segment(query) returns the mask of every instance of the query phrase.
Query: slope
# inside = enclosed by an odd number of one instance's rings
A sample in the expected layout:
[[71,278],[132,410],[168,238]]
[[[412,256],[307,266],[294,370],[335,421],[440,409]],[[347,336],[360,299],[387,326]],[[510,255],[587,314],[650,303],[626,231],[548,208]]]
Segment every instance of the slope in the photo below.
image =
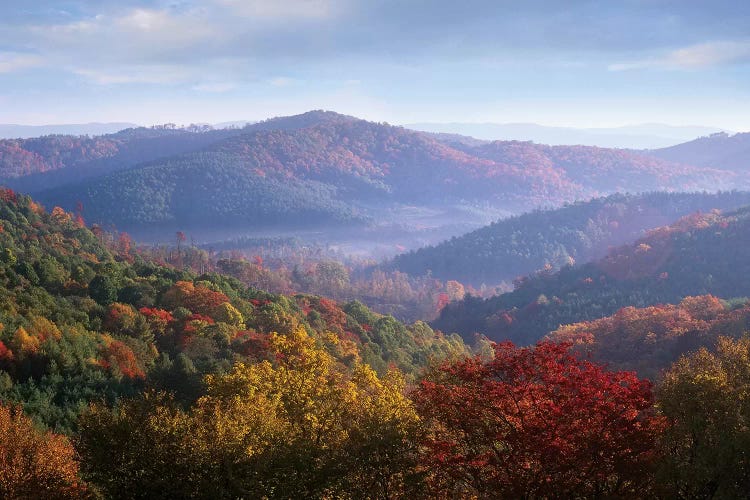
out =
[[[352,214],[382,222],[403,206],[428,207],[446,215],[458,210],[473,211],[474,224],[494,210],[514,213],[545,205],[550,206],[630,186],[632,190],[683,189],[716,189],[743,184],[745,179],[720,170],[683,166],[620,150],[570,147],[553,148],[527,143],[493,143],[489,145],[452,147],[424,134],[327,112],[313,112],[295,117],[280,118],[248,126],[240,131],[225,131],[231,136],[191,152],[127,169],[124,173],[112,174],[38,194],[41,201],[72,209],[74,201],[82,200],[90,220],[132,229],[142,223],[171,224],[176,227],[188,220],[195,230],[220,221],[224,226],[248,228],[268,215],[284,227],[292,227],[301,210],[320,214],[320,203],[307,206],[308,201],[320,196],[321,203],[337,212]],[[212,203],[224,204],[222,190],[227,188],[229,200],[255,198],[277,206],[267,215],[256,202],[249,210],[214,210]],[[150,218],[135,214],[156,195],[165,201]],[[285,183],[303,194],[299,203],[285,193],[273,191]],[[178,180],[177,175],[196,178],[190,185]],[[246,206],[244,202],[229,201],[234,206]],[[322,217],[320,226],[329,219]]]
[[654,193],[642,195],[615,195],[572,204],[558,209],[537,211],[500,220],[490,225],[433,246],[425,247],[396,257],[385,266],[419,277],[428,273],[437,278],[445,280],[452,279],[477,286],[500,284],[550,265],[554,269],[576,262],[584,263],[604,256],[610,247],[625,244],[643,235],[646,230],[667,224],[680,217],[696,211],[729,210],[750,204],[750,192],[726,192],[717,194],[697,193]]
[[144,260],[127,237],[91,231],[72,215],[56,207],[50,214],[30,198],[4,189],[0,191],[0,402],[23,404],[25,411],[43,424],[69,433],[80,413],[93,401],[111,402],[149,387],[174,391],[180,401],[188,403],[199,393],[204,374],[224,373],[236,362],[254,363],[265,358],[267,341],[272,332],[287,334],[302,328],[343,365],[352,366],[361,360],[383,374],[391,363],[413,377],[430,359],[467,353],[459,338],[437,334],[422,322],[407,327],[391,317],[375,314],[358,302],[343,304],[310,295],[282,296],[248,288],[234,279],[214,273],[199,275]]
[[653,150],[648,152],[652,156],[670,161],[681,162],[687,162],[694,165],[719,168],[743,174],[747,172],[750,167],[750,133],[739,133],[731,135],[726,133],[718,133],[703,137],[667,148]]
[[517,282],[515,291],[485,300],[472,297],[447,305],[433,326],[444,331],[457,332],[470,339],[476,331],[483,333],[493,340],[510,339],[521,344],[534,343],[549,332],[563,325],[605,317],[626,306],[643,307],[661,303],[677,303],[685,296],[710,294],[727,298],[750,295],[750,284],[746,278],[750,268],[750,246],[747,241],[750,230],[750,209],[742,209],[724,216],[715,213],[690,215],[672,225],[653,230],[633,244],[614,249],[606,258],[577,267],[566,267],[556,273],[544,271]]

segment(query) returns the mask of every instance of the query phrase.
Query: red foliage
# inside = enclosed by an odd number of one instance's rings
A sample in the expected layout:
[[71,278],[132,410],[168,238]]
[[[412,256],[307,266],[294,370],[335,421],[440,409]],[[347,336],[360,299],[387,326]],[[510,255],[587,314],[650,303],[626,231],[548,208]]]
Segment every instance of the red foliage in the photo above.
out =
[[223,293],[214,291],[201,285],[195,286],[192,282],[182,281],[178,281],[164,296],[163,301],[166,306],[173,309],[181,306],[187,308],[192,312],[207,316],[212,315],[217,307],[224,303],[229,302],[229,298]]
[[11,203],[17,203],[17,195],[12,189],[8,188],[0,188],[0,200]]
[[424,381],[413,396],[419,411],[430,425],[431,435],[427,442],[426,462],[432,473],[433,486],[451,489],[456,486],[472,489],[481,497],[494,496],[513,498],[615,496],[645,491],[662,421],[655,414],[650,383],[629,372],[611,372],[571,354],[569,345],[543,342],[532,348],[517,348],[509,343],[495,345],[495,358],[488,363],[476,358],[442,366],[435,381]]
[[268,359],[269,349],[269,335],[252,331],[241,331],[235,336],[233,344],[235,345],[234,350],[238,353],[253,359],[259,360]]
[[145,316],[154,330],[163,334],[168,326],[174,321],[173,315],[164,309],[143,307],[138,311]]
[[0,342],[0,362],[10,362],[14,359],[14,355],[12,351],[1,341]]
[[332,300],[324,298],[320,298],[318,302],[311,304],[313,308],[319,312],[325,321],[329,329],[339,334],[343,332],[346,326],[347,319],[345,313],[341,310],[336,302]]
[[145,378],[144,370],[140,366],[135,355],[131,349],[121,341],[113,340],[102,348],[102,357],[99,362],[100,366],[109,369],[116,368],[124,377],[132,379],[139,378]]
[[439,312],[443,309],[450,303],[450,299],[448,295],[448,294],[443,292],[439,294],[437,299],[436,308],[437,312]]

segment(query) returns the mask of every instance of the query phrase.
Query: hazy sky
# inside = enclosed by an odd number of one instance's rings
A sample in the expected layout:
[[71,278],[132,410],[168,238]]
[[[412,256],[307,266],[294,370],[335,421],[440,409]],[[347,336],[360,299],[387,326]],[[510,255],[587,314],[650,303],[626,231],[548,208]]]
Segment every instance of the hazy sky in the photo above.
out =
[[99,121],[128,121],[144,124],[252,120],[322,108],[391,123],[452,121],[534,122],[553,125],[608,126],[647,122],[712,125],[735,130],[750,130],[750,1],[637,0],[602,0],[598,1],[532,0],[212,0],[196,1],[124,0],[0,0],[0,123],[42,124]]

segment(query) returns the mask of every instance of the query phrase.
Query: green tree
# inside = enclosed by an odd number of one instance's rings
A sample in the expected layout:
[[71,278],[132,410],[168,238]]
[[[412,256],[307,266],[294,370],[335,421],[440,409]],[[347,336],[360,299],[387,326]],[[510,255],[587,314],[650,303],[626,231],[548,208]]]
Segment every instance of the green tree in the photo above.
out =
[[101,305],[109,305],[117,299],[117,288],[112,278],[106,275],[98,275],[93,278],[89,284],[89,295]]

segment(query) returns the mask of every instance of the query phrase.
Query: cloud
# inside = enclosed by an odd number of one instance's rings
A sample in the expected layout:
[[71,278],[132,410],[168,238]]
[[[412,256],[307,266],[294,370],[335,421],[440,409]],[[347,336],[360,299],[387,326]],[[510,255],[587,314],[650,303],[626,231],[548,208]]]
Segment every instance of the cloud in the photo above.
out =
[[[713,39],[747,40],[750,35],[750,1],[714,0],[710,9],[679,0],[652,2],[592,2],[588,0],[529,0],[512,5],[498,0],[377,0],[41,0],[37,1],[5,0],[18,5],[0,19],[0,39],[13,58],[0,58],[0,72],[9,72],[39,65],[85,77],[98,85],[119,85],[131,83],[180,84],[199,92],[226,92],[228,82],[260,82],[279,87],[296,83],[284,75],[292,74],[302,82],[344,81],[346,71],[372,71],[380,65],[418,70],[437,66],[477,64],[487,60],[505,69],[514,65],[576,71],[602,67],[602,61],[617,61],[608,67],[612,72],[641,68],[700,68],[742,61],[748,54],[746,41],[704,42]],[[23,56],[28,50],[39,56]],[[58,15],[62,5],[67,15]],[[668,52],[671,47],[685,48]]]
[[230,9],[233,14],[249,18],[261,18],[266,19],[279,18],[287,20],[297,18],[310,18],[315,19],[328,18],[336,14],[338,5],[332,0],[214,0],[216,4]]
[[611,71],[623,71],[654,68],[652,69],[682,70],[701,69],[718,66],[750,62],[750,41],[716,41],[692,45],[672,51],[660,57],[643,59],[631,62],[612,64],[607,68]]
[[12,52],[0,52],[0,74],[7,73],[12,73],[40,66],[44,63],[44,59],[38,55]]
[[212,83],[203,83],[195,85],[191,89],[202,92],[215,93],[221,93],[228,92],[237,88],[237,84],[229,82],[216,82]]
[[268,82],[271,86],[278,87],[287,87],[299,82],[295,79],[287,77],[275,77],[268,80]]
[[159,66],[150,65],[146,66],[121,66],[114,68],[73,68],[71,71],[75,74],[81,76],[98,85],[111,85],[141,83],[152,84],[172,84],[185,83],[191,81],[193,77],[190,71],[176,66]]

